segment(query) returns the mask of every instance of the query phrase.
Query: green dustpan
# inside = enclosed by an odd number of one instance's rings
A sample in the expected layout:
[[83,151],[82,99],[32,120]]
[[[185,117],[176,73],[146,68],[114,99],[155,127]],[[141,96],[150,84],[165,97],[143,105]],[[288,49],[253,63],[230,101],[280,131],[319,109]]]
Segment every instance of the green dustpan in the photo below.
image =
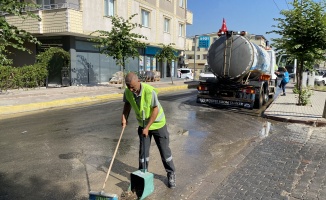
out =
[[[141,200],[145,198],[151,194],[154,190],[154,176],[153,174],[148,172],[147,169],[146,163],[145,144],[144,137],[142,137],[143,142],[143,146],[144,154],[143,152],[144,162],[144,169],[141,169],[131,173],[130,178],[131,183],[129,189],[130,190],[133,192],[135,192],[139,200],[140,199]],[[145,127],[145,115],[143,110],[143,127]]]
[[143,170],[138,170],[132,173],[131,172],[130,178],[131,182],[130,186],[130,190],[136,193],[136,194],[139,199],[143,199],[150,195],[154,190],[154,176],[153,174],[148,172],[144,172]]

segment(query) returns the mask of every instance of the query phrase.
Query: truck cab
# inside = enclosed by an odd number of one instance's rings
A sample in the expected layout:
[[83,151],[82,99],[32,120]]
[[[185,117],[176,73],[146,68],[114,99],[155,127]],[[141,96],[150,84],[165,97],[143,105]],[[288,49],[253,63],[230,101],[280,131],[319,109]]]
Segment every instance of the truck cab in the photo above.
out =
[[207,82],[212,81],[213,81],[217,78],[216,77],[211,70],[208,64],[206,63],[204,67],[204,70],[200,73],[199,77],[199,81],[205,81],[203,82],[209,81]]

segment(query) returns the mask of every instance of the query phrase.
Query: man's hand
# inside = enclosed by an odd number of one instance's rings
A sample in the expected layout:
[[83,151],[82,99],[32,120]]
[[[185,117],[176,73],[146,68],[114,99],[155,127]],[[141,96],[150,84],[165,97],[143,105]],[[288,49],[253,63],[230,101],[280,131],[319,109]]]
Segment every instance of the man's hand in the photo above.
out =
[[149,129],[147,128],[143,128],[143,129],[142,133],[144,137],[147,137],[149,132]]
[[127,102],[125,102],[122,115],[121,122],[122,127],[125,128],[127,124],[127,122],[131,108],[131,105]]
[[127,121],[125,117],[124,116],[123,114],[122,117],[121,124],[123,128],[125,128],[127,124]]

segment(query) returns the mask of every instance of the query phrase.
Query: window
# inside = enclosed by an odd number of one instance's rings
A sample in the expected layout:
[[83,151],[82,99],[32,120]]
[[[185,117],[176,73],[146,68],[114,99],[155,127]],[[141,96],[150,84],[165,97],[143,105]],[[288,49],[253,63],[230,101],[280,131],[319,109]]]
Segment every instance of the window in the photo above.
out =
[[114,0],[104,0],[104,16],[114,16]]
[[207,54],[204,54],[203,57],[203,59],[207,59]]
[[198,59],[200,59],[200,54],[199,56],[198,54],[196,59],[200,60]]
[[184,5],[184,0],[179,0],[179,7],[182,7],[183,9]]
[[179,36],[183,36],[184,34],[183,35],[184,31],[183,28],[184,30],[184,28],[183,24],[179,24]]
[[141,21],[142,26],[147,27],[149,27],[149,17],[150,13],[149,12],[145,10],[141,10],[141,17],[142,23]]
[[170,19],[166,18],[164,18],[164,32],[169,33],[170,31]]
[[51,6],[55,6],[51,4],[55,4],[55,1],[53,0],[38,0],[35,2],[39,5],[41,5],[41,8],[44,9],[51,9]]
[[53,1],[55,0],[37,0],[37,2],[36,3],[40,5],[48,5],[56,3]]

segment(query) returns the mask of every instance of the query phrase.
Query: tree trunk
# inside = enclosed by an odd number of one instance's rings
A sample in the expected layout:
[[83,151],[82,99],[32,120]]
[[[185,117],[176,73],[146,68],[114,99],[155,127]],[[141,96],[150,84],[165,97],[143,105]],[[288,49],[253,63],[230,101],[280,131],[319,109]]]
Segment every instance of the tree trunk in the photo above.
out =
[[123,57],[122,73],[122,89],[124,90],[126,86],[125,81],[125,58]]
[[304,66],[304,62],[301,58],[300,60],[299,63],[300,61],[298,72],[298,80],[297,85],[299,93],[298,101],[298,105],[302,105],[303,102],[301,102],[302,86],[302,75]]
[[168,61],[168,64],[168,65],[170,69],[170,74],[172,85],[175,83],[173,83],[172,72],[172,68],[171,64],[169,64],[170,63],[173,63]]

